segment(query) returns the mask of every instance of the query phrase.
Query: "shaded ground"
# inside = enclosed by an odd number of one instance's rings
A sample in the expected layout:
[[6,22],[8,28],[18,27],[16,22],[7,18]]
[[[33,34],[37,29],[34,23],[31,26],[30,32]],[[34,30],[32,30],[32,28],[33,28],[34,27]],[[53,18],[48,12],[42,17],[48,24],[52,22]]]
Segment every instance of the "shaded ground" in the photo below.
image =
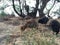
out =
[[[0,20],[0,45],[60,45],[60,34],[58,34],[58,36],[52,34],[52,33],[51,29],[48,28],[41,24],[37,24],[39,25],[39,29],[34,29],[36,28],[31,29],[33,28],[28,28],[24,31],[22,33],[21,28],[21,26],[25,24],[26,22],[27,21],[31,19],[25,20],[21,18],[12,17],[11,19],[11,17],[7,19],[9,19],[8,21],[5,17],[5,21],[2,17]],[[37,17],[36,22],[38,19]],[[58,19],[58,21],[59,21],[59,20]]]

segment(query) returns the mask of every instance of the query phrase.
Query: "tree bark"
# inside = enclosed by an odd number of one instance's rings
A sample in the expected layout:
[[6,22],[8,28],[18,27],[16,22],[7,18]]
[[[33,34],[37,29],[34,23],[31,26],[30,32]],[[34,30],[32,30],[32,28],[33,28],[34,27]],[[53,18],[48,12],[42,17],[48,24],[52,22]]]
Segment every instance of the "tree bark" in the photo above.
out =
[[[17,12],[16,8],[15,10],[14,0],[12,0],[13,6],[14,11],[20,16],[24,18],[25,16],[26,15],[22,15],[22,10],[20,10],[21,14]],[[19,0],[19,4],[20,2],[20,0]]]
[[39,13],[40,17],[46,16],[45,15],[43,12],[43,11],[48,1],[51,1],[49,0],[41,0],[42,2],[42,6],[40,10],[39,11],[40,15]]

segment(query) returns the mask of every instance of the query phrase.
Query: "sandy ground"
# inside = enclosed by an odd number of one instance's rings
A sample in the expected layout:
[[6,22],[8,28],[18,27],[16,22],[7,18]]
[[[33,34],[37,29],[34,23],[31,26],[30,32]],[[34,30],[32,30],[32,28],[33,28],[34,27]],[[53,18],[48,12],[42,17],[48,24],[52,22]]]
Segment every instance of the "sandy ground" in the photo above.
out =
[[[6,40],[11,36],[13,40],[14,38],[17,38],[17,40],[23,41],[21,40],[21,37],[25,38],[23,36],[24,36],[23,33],[21,32],[21,29],[20,29],[22,25],[24,25],[24,23],[26,23],[26,20],[24,20],[20,18],[16,18],[16,17],[10,18],[10,20],[4,21],[4,20],[3,21],[0,21],[0,45],[13,45],[9,43],[9,44],[6,43]],[[51,32],[50,29],[49,29],[43,26],[45,26],[40,24],[39,29],[38,30],[40,30],[38,31],[39,33],[38,34],[40,33],[39,31],[44,30],[43,32],[47,31],[49,35],[49,33],[52,34],[52,33],[50,33]],[[60,42],[60,37],[57,37],[55,41],[58,43],[58,45],[60,45],[59,42]],[[30,31],[30,28],[27,28],[24,33],[26,33],[27,31]],[[19,41],[16,41],[16,43],[18,42],[19,43]],[[19,44],[23,45],[22,43]],[[14,36],[14,35],[16,35]],[[1,19],[0,20],[1,20]],[[48,31],[49,30],[49,31]],[[49,31],[50,31],[50,32]],[[60,34],[59,35],[60,35]],[[13,36],[12,35],[13,35]],[[14,41],[13,41],[14,42]]]

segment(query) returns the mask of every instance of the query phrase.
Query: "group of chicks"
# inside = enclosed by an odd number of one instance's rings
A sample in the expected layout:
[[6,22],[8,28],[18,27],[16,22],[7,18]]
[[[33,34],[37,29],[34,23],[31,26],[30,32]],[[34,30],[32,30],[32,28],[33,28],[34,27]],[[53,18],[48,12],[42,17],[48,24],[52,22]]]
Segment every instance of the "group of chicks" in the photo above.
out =
[[[49,20],[49,18],[48,18],[44,16],[44,17],[38,20],[38,22],[37,24],[36,20],[32,19],[33,20],[27,21],[27,23],[25,25],[21,26],[21,30],[23,31],[27,28],[29,27],[30,28],[37,28],[38,29],[38,23],[42,24],[45,24],[46,25]],[[55,20],[52,20],[49,24],[48,26],[52,29],[52,31],[56,33],[56,36],[58,34],[60,29],[60,25],[59,21]]]

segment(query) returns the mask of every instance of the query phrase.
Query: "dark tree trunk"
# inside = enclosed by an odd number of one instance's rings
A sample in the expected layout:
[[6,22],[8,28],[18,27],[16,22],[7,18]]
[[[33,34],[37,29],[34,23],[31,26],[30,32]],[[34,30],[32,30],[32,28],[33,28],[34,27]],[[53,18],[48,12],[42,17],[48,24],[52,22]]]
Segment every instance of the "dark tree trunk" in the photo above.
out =
[[[12,0],[13,6],[14,11],[20,16],[24,18],[25,16],[26,15],[22,15],[22,10],[20,10],[21,14],[17,12],[16,8],[15,10],[14,0]],[[20,0],[19,0],[19,4],[20,2]]]
[[27,11],[27,15],[29,15],[29,7],[30,6],[26,5],[26,0],[25,3],[25,10]]
[[36,18],[36,16],[39,4],[39,0],[36,0],[36,6],[35,4],[36,8],[35,6],[33,13],[32,11],[32,17],[35,18]]
[[35,18],[36,16],[39,4],[39,0],[36,0],[36,9],[35,7],[34,12],[35,16],[34,14]]
[[34,10],[35,15],[34,16],[36,17],[37,12],[39,4],[39,0],[36,0],[36,8]]
[[39,13],[40,17],[42,17],[46,14],[44,14],[43,11],[46,5],[49,0],[42,0],[42,6],[40,10],[39,9]]

